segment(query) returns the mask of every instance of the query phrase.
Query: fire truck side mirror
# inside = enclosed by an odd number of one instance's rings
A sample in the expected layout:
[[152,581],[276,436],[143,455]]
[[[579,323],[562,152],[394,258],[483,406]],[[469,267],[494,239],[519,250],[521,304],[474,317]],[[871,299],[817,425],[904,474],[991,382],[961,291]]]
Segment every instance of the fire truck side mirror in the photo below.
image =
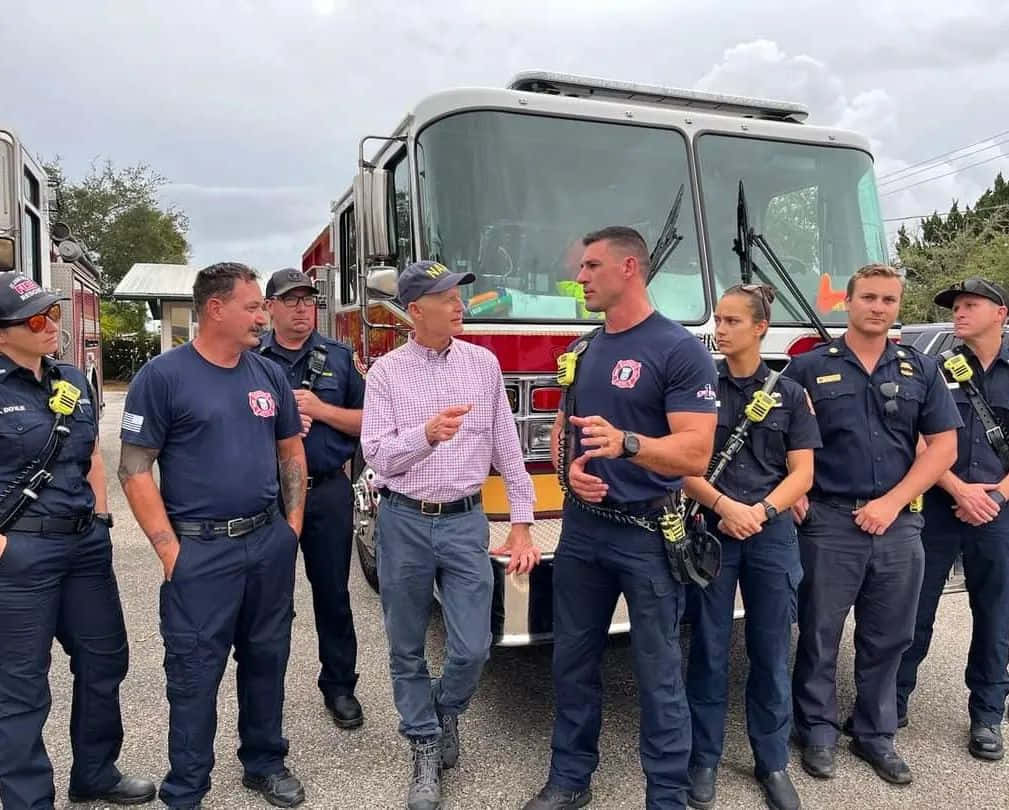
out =
[[362,228],[365,259],[385,259],[393,255],[391,244],[388,215],[389,211],[389,172],[382,169],[367,167],[362,169],[355,181],[356,202],[360,213],[363,217]]
[[366,284],[369,294],[378,298],[392,299],[398,295],[398,271],[396,267],[386,266],[375,266],[367,273]]
[[0,272],[15,270],[15,257],[14,240],[10,238],[0,238]]

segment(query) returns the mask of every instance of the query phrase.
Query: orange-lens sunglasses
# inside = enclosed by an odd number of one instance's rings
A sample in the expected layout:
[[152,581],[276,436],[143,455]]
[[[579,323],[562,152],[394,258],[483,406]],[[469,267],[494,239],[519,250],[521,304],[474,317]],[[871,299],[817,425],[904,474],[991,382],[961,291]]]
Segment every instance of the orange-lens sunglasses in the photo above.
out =
[[57,303],[52,305],[45,311],[32,316],[21,322],[26,325],[31,332],[38,333],[42,332],[46,326],[46,320],[48,319],[58,324],[61,319],[61,305]]

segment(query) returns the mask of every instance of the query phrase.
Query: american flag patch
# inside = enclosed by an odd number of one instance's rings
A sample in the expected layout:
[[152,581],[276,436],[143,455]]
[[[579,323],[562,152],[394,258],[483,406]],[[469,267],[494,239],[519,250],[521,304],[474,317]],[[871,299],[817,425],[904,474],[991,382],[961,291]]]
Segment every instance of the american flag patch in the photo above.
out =
[[124,411],[122,419],[122,429],[128,431],[138,433],[140,432],[143,426],[144,420],[143,416]]

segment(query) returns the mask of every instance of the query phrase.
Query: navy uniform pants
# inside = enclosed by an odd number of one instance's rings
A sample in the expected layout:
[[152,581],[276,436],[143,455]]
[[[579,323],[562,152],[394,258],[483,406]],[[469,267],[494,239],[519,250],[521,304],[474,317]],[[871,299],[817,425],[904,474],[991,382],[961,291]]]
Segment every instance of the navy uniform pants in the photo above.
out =
[[342,471],[314,485],[307,495],[304,525],[300,540],[306,574],[311,585],[321,667],[318,684],[325,698],[334,699],[338,696],[353,695],[357,679],[356,669],[357,645],[348,587],[349,572],[352,554],[353,526],[353,498],[350,482]]
[[973,619],[973,629],[964,678],[970,693],[968,708],[971,720],[997,726],[1004,715],[1009,685],[1007,670],[1009,663],[1009,509],[1005,509],[995,521],[976,528],[955,518],[952,499],[943,491],[934,489],[926,497],[924,541],[925,557],[925,572],[918,609],[914,641],[903,657],[898,675],[898,713],[906,715],[908,699],[916,684],[918,667],[928,654],[938,602],[957,554],[962,552],[966,582]]
[[[493,573],[489,553],[489,524],[482,508],[441,516],[427,516],[390,496],[383,497],[377,520],[377,562],[395,705],[400,716],[399,732],[411,739],[441,736],[435,701],[445,714],[458,715],[466,710],[478,684],[482,669],[489,656]],[[425,654],[425,640],[437,584],[446,632],[446,647],[442,677],[432,684]]]
[[808,515],[799,532],[801,560],[804,574],[799,590],[798,609],[799,637],[793,674],[794,725],[801,744],[835,746],[839,733],[836,681],[837,655],[848,611],[854,606],[855,683],[857,696],[852,718],[854,734],[866,748],[880,754],[891,751],[897,726],[896,677],[902,654],[911,644],[924,562],[921,534],[923,516],[903,510],[885,534],[877,536],[865,533],[855,524],[849,509],[822,501],[811,501]]
[[602,692],[601,663],[615,606],[623,593],[630,613],[633,669],[639,692],[640,710],[640,758],[646,778],[646,810],[684,809],[689,782],[690,718],[682,680],[679,624],[685,600],[684,589],[671,575],[659,533],[623,526],[591,515],[570,504],[565,507],[561,536],[553,565],[554,652],[553,673],[556,708],[549,782],[568,790],[586,789],[599,762],[598,740],[601,728]]
[[115,766],[123,738],[118,689],[128,669],[128,645],[118,590],[112,566],[112,549],[107,526],[96,521],[87,532],[76,535],[43,535],[11,532],[0,560],[0,805],[6,810],[51,810],[54,806],[53,770],[41,736],[52,701],[48,679],[53,638],[57,638],[70,657],[70,668],[74,676],[70,728],[73,763],[70,775],[70,790],[87,794],[100,793],[116,785],[122,776]]
[[[691,585],[688,590],[691,640],[686,689],[691,714],[692,736],[691,765],[716,769],[722,756],[727,704],[729,657],[737,583],[741,590],[745,609],[745,640],[749,669],[746,686],[747,728],[758,776],[785,769],[789,760],[788,743],[792,719],[792,704],[789,662],[792,624],[795,620],[797,589],[803,576],[795,526],[789,511],[764,526],[762,531],[742,542],[715,531],[722,545],[722,566],[719,575],[704,589]],[[717,517],[708,514],[709,527],[717,525]]]
[[297,540],[288,524],[280,518],[239,538],[211,535],[180,537],[181,549],[171,580],[162,584],[160,598],[161,631],[165,648],[166,691],[169,704],[169,772],[161,784],[160,799],[169,806],[197,803],[211,789],[210,774],[214,764],[214,740],[217,724],[217,693],[232,647],[237,664],[239,758],[249,776],[267,776],[282,770],[289,744],[282,734],[284,683],[290,645]]

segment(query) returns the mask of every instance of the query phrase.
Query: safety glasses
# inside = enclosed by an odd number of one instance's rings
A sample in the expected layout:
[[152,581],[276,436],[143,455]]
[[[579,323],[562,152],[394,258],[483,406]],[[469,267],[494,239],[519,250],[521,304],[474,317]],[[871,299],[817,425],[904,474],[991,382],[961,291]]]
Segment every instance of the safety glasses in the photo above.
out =
[[316,308],[317,300],[316,296],[284,296],[276,299],[280,301],[284,307],[291,309],[295,309],[300,301],[306,308]]
[[899,406],[896,399],[899,389],[899,384],[894,382],[884,382],[879,385],[880,392],[885,399],[884,404],[884,411],[887,416],[895,416],[899,410]]
[[61,305],[57,303],[52,305],[44,311],[21,321],[16,322],[12,325],[25,325],[32,333],[41,333],[46,327],[47,320],[57,323],[60,323],[62,311]]

